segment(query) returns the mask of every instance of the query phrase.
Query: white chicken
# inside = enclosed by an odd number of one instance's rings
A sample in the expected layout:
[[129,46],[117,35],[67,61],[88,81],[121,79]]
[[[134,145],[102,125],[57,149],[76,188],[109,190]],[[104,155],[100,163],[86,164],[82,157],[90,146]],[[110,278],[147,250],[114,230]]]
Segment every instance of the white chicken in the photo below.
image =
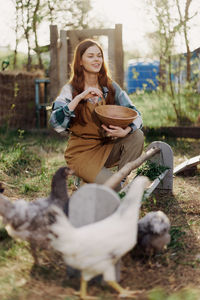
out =
[[163,250],[168,243],[169,245],[170,239],[170,232],[169,234],[170,227],[170,223],[169,219],[166,214],[165,214],[161,211],[154,211],[148,213],[142,218],[139,220],[138,225],[138,245],[137,243],[138,250],[140,249],[144,251],[144,252],[148,254],[152,254],[157,252]]
[[124,200],[112,215],[98,222],[76,228],[72,226],[65,214],[58,208],[54,206],[50,207],[48,216],[50,229],[49,237],[53,248],[60,252],[62,254],[66,264],[81,271],[81,278],[80,295],[81,299],[90,299],[93,298],[87,295],[87,282],[96,276],[102,274],[105,281],[120,294],[121,297],[134,297],[139,291],[130,291],[123,288],[116,282],[115,264],[117,263],[119,259],[134,247],[137,241],[138,221],[139,212],[144,190],[150,182],[147,178],[142,176],[135,179],[128,192]]
[[51,191],[50,195],[46,198],[39,198],[30,202],[23,199],[17,199],[16,201],[12,202],[6,197],[0,193],[0,214],[3,218],[3,223],[7,230],[9,235],[14,238],[28,241],[30,244],[31,250],[35,263],[38,264],[37,253],[37,248],[41,248],[45,249],[49,247],[49,242],[47,236],[47,226],[46,222],[45,215],[49,206],[53,204],[59,207],[64,210],[67,215],[68,211],[68,203],[69,199],[68,197],[66,179],[69,173],[71,175],[71,170],[66,167],[60,167],[54,175],[52,179],[51,186]]

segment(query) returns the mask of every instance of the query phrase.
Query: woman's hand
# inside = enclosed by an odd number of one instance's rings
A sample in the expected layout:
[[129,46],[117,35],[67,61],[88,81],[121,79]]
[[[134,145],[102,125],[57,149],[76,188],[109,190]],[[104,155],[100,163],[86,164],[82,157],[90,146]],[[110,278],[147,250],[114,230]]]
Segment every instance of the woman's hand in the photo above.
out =
[[77,96],[80,96],[81,100],[83,99],[87,99],[94,96],[97,96],[101,98],[103,97],[103,94],[101,90],[97,88],[93,87],[90,87],[88,88],[80,94]]
[[69,104],[68,107],[70,111],[73,111],[77,106],[81,100],[91,98],[95,96],[99,98],[99,97],[102,98],[103,96],[103,94],[101,90],[97,88],[93,87],[90,87],[88,88],[84,91],[76,96]]
[[101,125],[103,129],[107,132],[107,136],[110,137],[120,138],[124,137],[131,131],[131,127],[129,126],[124,129],[120,127],[112,125],[108,125],[110,126],[108,128],[107,126],[103,124]]

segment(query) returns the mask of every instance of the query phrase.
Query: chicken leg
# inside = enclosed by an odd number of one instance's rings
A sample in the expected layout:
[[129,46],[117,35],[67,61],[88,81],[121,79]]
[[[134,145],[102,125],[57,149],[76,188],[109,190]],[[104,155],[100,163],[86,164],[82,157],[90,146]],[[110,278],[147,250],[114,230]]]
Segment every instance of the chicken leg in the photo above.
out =
[[116,281],[107,281],[108,286],[109,285],[119,293],[119,297],[126,298],[124,297],[134,298],[138,295],[142,293],[144,291],[133,291],[125,289],[119,285]]
[[94,296],[89,296],[87,293],[87,281],[82,278],[84,277],[81,277],[80,290],[79,292],[76,292],[73,294],[81,296],[80,297],[80,299],[85,300],[95,300],[99,298]]

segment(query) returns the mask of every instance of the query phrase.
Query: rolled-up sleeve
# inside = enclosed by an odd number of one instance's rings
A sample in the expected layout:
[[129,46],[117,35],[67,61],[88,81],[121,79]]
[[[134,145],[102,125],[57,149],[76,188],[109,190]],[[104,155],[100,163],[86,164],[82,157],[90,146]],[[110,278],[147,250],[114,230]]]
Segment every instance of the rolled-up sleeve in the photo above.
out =
[[59,95],[55,100],[52,106],[52,111],[49,122],[52,127],[59,133],[65,131],[69,129],[70,125],[71,118],[75,117],[74,111],[70,111],[67,105],[71,102],[72,98],[72,90],[70,85],[66,84],[62,89]]
[[131,132],[136,131],[134,130],[141,129],[142,127],[142,119],[140,111],[134,106],[127,93],[123,90],[121,88],[118,84],[114,82],[113,85],[115,89],[115,103],[118,105],[125,106],[134,110],[138,113],[138,117],[131,123],[129,125],[131,128]]

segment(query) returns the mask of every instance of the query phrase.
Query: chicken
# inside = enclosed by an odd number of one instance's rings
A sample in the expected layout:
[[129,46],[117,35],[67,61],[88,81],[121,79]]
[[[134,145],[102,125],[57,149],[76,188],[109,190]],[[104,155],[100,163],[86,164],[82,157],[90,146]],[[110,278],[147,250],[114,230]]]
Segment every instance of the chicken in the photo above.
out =
[[49,206],[53,204],[62,209],[68,215],[68,197],[66,181],[68,174],[71,174],[71,170],[66,167],[62,167],[57,170],[52,179],[50,195],[46,198],[39,198],[30,202],[23,199],[19,199],[14,202],[12,202],[6,197],[0,194],[0,214],[3,218],[3,223],[7,229],[8,233],[11,237],[19,239],[28,241],[30,244],[31,250],[35,263],[38,264],[37,254],[36,253],[37,248],[41,248],[44,249],[48,248],[49,244],[47,236],[47,226],[45,219],[45,215]]
[[153,211],[155,212],[150,212],[145,215],[144,217],[139,220],[138,225],[138,242],[137,247],[138,249],[143,251],[148,254],[152,254],[160,251],[163,250],[170,241],[170,236],[169,232],[170,228],[170,222],[167,216],[161,211]]
[[96,276],[102,274],[105,281],[120,294],[121,297],[134,297],[139,291],[130,291],[123,288],[116,282],[115,273],[115,265],[119,259],[134,247],[137,241],[138,221],[139,212],[144,190],[150,182],[146,177],[141,176],[135,179],[130,188],[124,200],[113,214],[103,220],[77,228],[74,227],[69,221],[65,214],[58,208],[54,206],[49,208],[48,221],[49,219],[49,236],[53,248],[61,253],[66,264],[81,271],[81,278],[80,295],[81,299],[91,299],[87,294],[87,282]]

